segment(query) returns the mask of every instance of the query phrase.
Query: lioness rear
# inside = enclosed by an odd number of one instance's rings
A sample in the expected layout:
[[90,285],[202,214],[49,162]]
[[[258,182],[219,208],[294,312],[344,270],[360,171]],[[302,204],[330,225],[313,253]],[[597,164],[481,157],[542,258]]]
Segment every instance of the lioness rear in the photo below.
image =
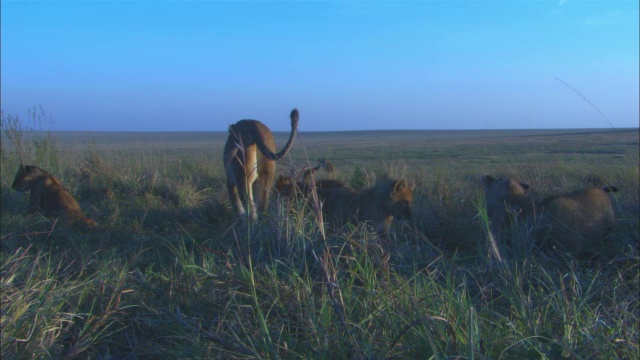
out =
[[25,166],[21,164],[12,184],[12,188],[17,191],[29,191],[29,203],[27,212],[32,213],[38,211],[42,211],[45,216],[49,217],[60,215],[66,225],[72,225],[81,224],[89,226],[96,226],[97,224],[94,220],[87,218],[82,211],[79,205],[72,195],[64,188],[56,178],[47,172],[36,166],[30,165]]
[[349,221],[356,222],[368,222],[374,225],[379,234],[388,235],[391,226],[394,219],[406,220],[412,218],[413,194],[413,188],[404,179],[399,180],[389,180],[381,182],[370,188],[359,192],[347,187],[340,187],[328,190],[323,207],[327,220],[337,226],[341,226]]

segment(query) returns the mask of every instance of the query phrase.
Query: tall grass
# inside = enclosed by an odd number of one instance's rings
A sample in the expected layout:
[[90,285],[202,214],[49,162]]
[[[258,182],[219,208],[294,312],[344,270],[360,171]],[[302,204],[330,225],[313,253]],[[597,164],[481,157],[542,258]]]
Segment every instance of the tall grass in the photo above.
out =
[[[395,225],[390,240],[381,238],[369,227],[360,223],[336,231],[319,225],[313,199],[287,202],[274,196],[268,213],[250,226],[236,224],[228,202],[220,154],[196,152],[178,159],[149,150],[112,152],[101,150],[99,141],[91,142],[78,155],[56,144],[48,157],[27,159],[61,177],[64,183],[101,227],[93,231],[63,228],[39,214],[25,215],[26,198],[9,187],[20,157],[17,150],[35,151],[32,137],[4,134],[24,127],[16,117],[3,117],[3,135],[11,140],[2,142],[1,206],[2,359],[43,358],[359,358],[476,358],[480,359],[545,358],[637,358],[639,341],[638,226],[639,205],[637,157],[597,167],[584,160],[568,161],[559,155],[550,161],[515,162],[511,157],[493,157],[493,163],[416,165],[415,159],[396,158],[379,162],[361,161],[356,168],[342,165],[340,145],[331,146],[340,179],[365,186],[386,175],[406,178],[415,185],[414,219]],[[615,185],[623,189],[612,198],[619,220],[605,247],[591,258],[542,252],[532,247],[527,229],[517,223],[503,230],[509,244],[491,238],[480,185],[481,173],[515,177],[531,184],[539,196],[592,185]],[[473,145],[463,142],[438,155],[455,159]],[[527,142],[524,158],[540,156],[537,145]],[[601,142],[583,142],[585,152],[601,146]],[[477,146],[491,153],[490,146],[478,140]],[[365,157],[372,149],[357,148]],[[50,170],[46,159],[57,159]]]
[[73,272],[77,267],[66,259],[57,259],[51,254],[40,251],[30,252],[31,247],[19,249],[2,257],[2,357],[32,358],[51,357],[62,355],[73,357],[95,353],[97,347],[123,329],[122,325],[126,323],[127,309],[135,305],[123,305],[123,299],[133,290],[124,288],[127,270],[114,259],[106,261],[98,266],[87,264],[80,265],[80,273]]
[[59,157],[60,151],[59,146],[53,137],[50,130],[46,125],[51,126],[52,120],[46,114],[42,106],[34,107],[28,111],[26,120],[21,119],[16,115],[6,114],[3,110],[0,112],[0,127],[2,140],[5,144],[2,149],[2,163],[8,162],[13,166],[15,159],[8,155],[10,153],[17,157],[20,163],[26,164],[35,163],[41,164],[43,168],[57,170],[60,165],[60,161]]

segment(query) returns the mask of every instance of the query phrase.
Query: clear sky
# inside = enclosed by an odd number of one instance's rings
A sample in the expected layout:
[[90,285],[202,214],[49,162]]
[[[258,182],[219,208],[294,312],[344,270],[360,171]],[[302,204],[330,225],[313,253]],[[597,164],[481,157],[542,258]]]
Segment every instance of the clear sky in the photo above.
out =
[[479,129],[639,127],[639,1],[289,1],[39,1],[1,1],[1,103],[4,113],[24,117],[32,106],[40,104],[52,121],[51,130],[180,131],[222,131],[241,118],[263,120],[272,130],[288,131],[290,110],[296,106],[300,112],[300,131],[391,129]]

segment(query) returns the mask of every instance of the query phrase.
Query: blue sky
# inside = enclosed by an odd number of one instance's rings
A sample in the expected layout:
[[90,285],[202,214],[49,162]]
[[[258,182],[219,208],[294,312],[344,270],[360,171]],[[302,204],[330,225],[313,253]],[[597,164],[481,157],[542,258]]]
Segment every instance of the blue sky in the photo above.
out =
[[[482,129],[639,127],[639,1],[168,1],[1,1],[1,103],[4,113],[24,117],[33,105],[41,105],[56,130],[179,131],[222,131],[241,118],[260,119],[274,130],[289,130],[288,114],[293,107],[300,108],[300,131],[388,129]],[[602,117],[589,101],[608,119]]]

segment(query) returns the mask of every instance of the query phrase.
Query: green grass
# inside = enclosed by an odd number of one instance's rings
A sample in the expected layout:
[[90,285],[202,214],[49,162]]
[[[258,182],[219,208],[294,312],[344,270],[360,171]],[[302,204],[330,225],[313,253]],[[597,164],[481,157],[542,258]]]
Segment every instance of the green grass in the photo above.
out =
[[[40,215],[24,215],[27,196],[9,188],[20,159],[12,142],[3,140],[0,166],[2,291],[2,359],[61,358],[390,358],[549,359],[638,358],[640,301],[638,258],[639,218],[638,130],[604,130],[302,133],[290,156],[277,165],[283,175],[325,156],[336,166],[336,174],[317,174],[367,186],[386,174],[407,179],[415,185],[414,219],[395,225],[390,240],[382,239],[366,226],[353,226],[337,232],[321,230],[316,216],[299,202],[288,206],[273,196],[270,212],[249,228],[237,223],[228,203],[221,153],[226,134],[212,133],[143,134],[25,132],[22,136],[22,159],[51,171],[78,199],[85,212],[101,224],[97,230],[67,229]],[[614,232],[592,258],[576,258],[569,254],[548,254],[531,247],[526,229],[515,225],[505,231],[515,245],[489,244],[481,181],[482,175],[509,176],[528,182],[539,197],[587,186],[615,185],[622,190],[612,196],[619,221]],[[40,152],[24,149],[39,140]],[[280,146],[288,134],[275,136]]]

